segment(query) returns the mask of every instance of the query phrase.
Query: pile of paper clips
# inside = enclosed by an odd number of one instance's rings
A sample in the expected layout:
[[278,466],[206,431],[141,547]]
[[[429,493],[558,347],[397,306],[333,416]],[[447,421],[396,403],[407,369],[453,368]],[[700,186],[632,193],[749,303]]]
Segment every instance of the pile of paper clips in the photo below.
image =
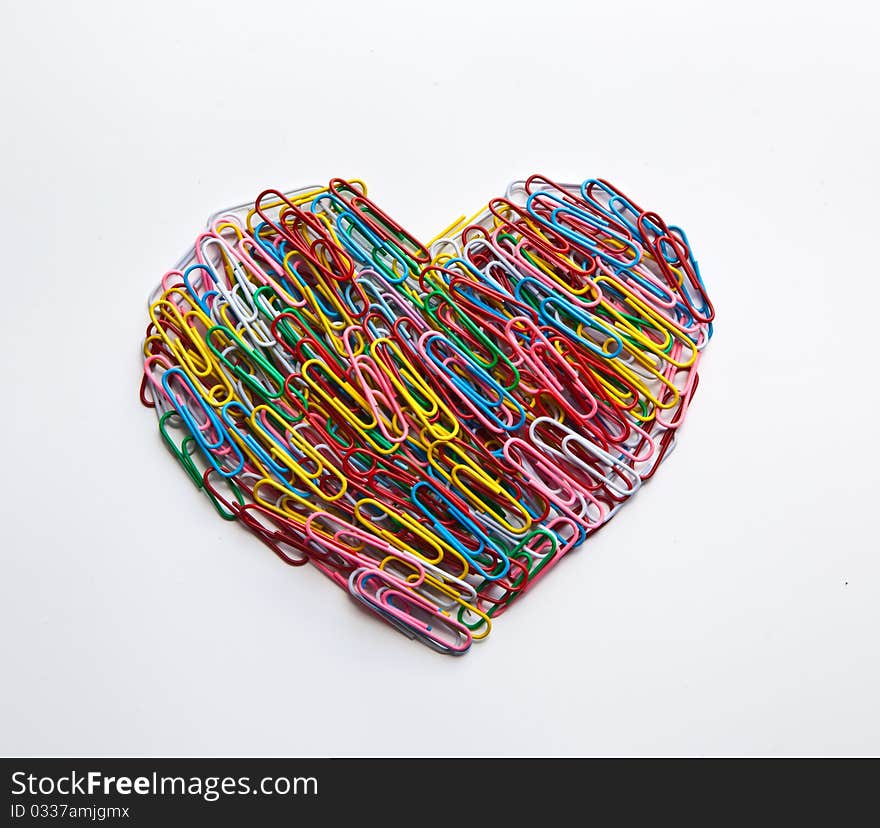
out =
[[325,187],[261,192],[255,202],[215,214],[176,269],[166,273],[150,301],[141,400],[156,411],[163,440],[191,478],[226,520],[238,520],[291,566],[310,563],[390,625],[444,653],[460,654],[489,634],[492,622],[615,513],[655,471],[671,448],[697,385],[699,355],[711,335],[714,314],[686,235],[600,179],[565,186],[536,175],[517,181],[469,220],[461,219],[425,246],[368,199],[363,182],[334,179]]

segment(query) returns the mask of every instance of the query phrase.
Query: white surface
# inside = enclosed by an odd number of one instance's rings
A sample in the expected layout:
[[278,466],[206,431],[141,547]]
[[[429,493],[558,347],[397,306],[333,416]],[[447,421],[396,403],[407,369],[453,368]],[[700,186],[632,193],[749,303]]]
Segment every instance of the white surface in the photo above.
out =
[[[0,135],[4,281],[0,426],[3,434],[0,752],[10,755],[880,754],[880,560],[876,538],[877,299],[878,75],[876,5],[867,3],[700,3],[444,3],[419,16],[405,3],[3,3],[0,58],[4,126]],[[152,414],[138,405],[138,349],[146,322],[145,297],[212,210],[254,196],[261,188],[326,181],[331,175],[362,176],[380,205],[424,236],[500,191],[511,178],[539,170],[564,181],[602,175],[689,232],[719,316],[680,447],[650,485],[598,537],[498,622],[491,638],[462,659],[442,658],[368,618],[315,571],[287,569],[247,533],[220,521],[162,448]]]

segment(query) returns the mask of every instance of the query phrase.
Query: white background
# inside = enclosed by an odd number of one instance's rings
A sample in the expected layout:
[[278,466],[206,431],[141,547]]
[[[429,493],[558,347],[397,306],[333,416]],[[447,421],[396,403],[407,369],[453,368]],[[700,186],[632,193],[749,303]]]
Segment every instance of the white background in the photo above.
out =
[[[501,2],[429,4],[372,2],[2,2],[0,33],[3,305],[0,326],[2,485],[0,752],[10,755],[309,755],[880,754],[880,559],[877,542],[878,282],[878,18],[872,3]],[[719,314],[680,446],[657,476],[607,529],[497,623],[491,638],[461,659],[443,658],[368,618],[316,571],[287,569],[246,532],[219,520],[162,448],[153,416],[136,401],[146,296],[214,209],[251,198],[262,189],[324,182],[333,175],[365,178],[376,201],[424,237],[500,192],[510,179],[539,171],[563,181],[602,175],[688,231]]]

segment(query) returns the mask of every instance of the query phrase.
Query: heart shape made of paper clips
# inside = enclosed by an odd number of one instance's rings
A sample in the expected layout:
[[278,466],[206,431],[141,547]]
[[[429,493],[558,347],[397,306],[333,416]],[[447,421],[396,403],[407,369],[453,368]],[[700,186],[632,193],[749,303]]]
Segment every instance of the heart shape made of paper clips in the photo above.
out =
[[263,191],[255,201],[216,213],[150,298],[140,400],[155,410],[165,445],[223,518],[243,525],[292,567],[311,563],[376,616],[442,653],[460,654],[489,634],[491,623],[616,513],[654,473],[670,450],[697,386],[700,354],[711,336],[714,313],[686,234],[600,179],[564,186],[535,174],[511,185],[469,219],[461,218],[428,243],[422,243],[369,199],[363,182],[332,179],[326,187]]

